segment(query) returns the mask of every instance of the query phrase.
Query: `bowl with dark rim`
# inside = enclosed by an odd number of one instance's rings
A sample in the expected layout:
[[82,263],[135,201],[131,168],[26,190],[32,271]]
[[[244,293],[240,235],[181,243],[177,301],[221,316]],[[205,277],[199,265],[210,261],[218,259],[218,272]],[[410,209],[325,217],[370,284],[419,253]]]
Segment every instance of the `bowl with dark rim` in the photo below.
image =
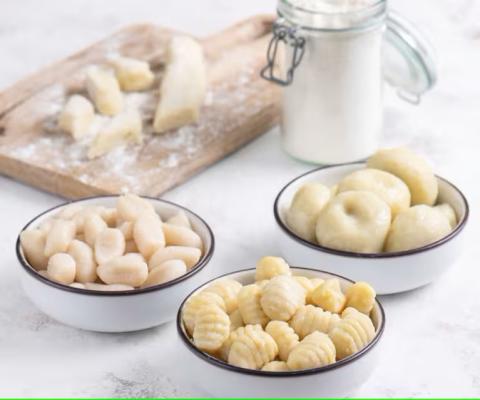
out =
[[308,182],[317,182],[330,186],[334,185],[347,175],[357,170],[365,167],[365,163],[357,162],[321,167],[306,173],[292,180],[281,189],[275,200],[273,210],[277,226],[277,233],[280,251],[286,257],[293,262],[304,265],[318,265],[321,269],[346,276],[356,281],[367,281],[376,289],[378,294],[390,294],[403,292],[418,288],[428,284],[435,280],[456,263],[461,254],[464,240],[464,229],[469,217],[469,207],[466,197],[456,186],[444,178],[437,176],[439,191],[438,204],[447,203],[451,205],[457,215],[457,224],[448,235],[432,243],[415,249],[397,252],[369,253],[359,253],[332,249],[303,239],[290,230],[285,220],[285,216],[294,195],[301,186]]
[[[17,239],[16,250],[22,286],[27,296],[39,309],[56,320],[68,325],[81,329],[104,332],[124,332],[141,330],[160,325],[174,319],[180,304],[185,295],[206,279],[206,268],[214,252],[215,242],[212,230],[202,218],[190,210],[174,203],[156,198],[144,197],[152,203],[155,209],[164,220],[180,210],[184,211],[190,220],[193,229],[202,239],[204,247],[202,257],[186,274],[166,283],[141,289],[118,291],[99,291],[73,287],[50,280],[36,271],[27,261],[20,244],[20,234]],[[21,232],[36,227],[59,212],[65,207],[74,204],[114,207],[119,196],[97,196],[61,204],[38,215],[25,225]]]
[[[203,284],[187,296],[180,307],[177,316],[177,331],[180,339],[182,352],[181,356],[183,365],[188,366],[193,385],[216,397],[263,398],[274,398],[341,397],[351,395],[365,383],[373,373],[381,352],[381,341],[385,328],[386,319],[384,310],[380,302],[376,300],[370,316],[375,328],[375,336],[369,344],[357,353],[327,366],[307,370],[283,372],[271,372],[241,368],[231,365],[224,361],[196,348],[186,329],[182,320],[183,307],[189,298],[202,290],[215,281],[224,278],[228,278],[237,280],[244,285],[255,283],[255,268],[236,271],[223,275]],[[327,279],[332,278],[339,278],[343,292],[355,282],[342,276],[311,268],[291,267],[292,274],[313,278]]]

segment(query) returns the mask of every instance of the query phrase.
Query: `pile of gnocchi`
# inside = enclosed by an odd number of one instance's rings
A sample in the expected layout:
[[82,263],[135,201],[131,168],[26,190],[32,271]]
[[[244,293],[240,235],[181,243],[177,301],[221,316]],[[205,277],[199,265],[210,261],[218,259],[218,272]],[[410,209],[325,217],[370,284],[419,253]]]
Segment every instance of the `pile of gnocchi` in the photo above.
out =
[[36,228],[24,230],[20,236],[20,242],[24,255],[31,266],[39,273],[52,281],[82,289],[106,291],[131,290],[162,284],[182,276],[195,266],[202,257],[203,243],[201,237],[194,231],[186,214],[180,211],[163,222],[150,201],[132,194],[127,194],[119,197],[115,208],[74,203],[63,208],[53,217],[44,221]]
[[388,148],[380,150],[368,159],[367,168],[356,171],[343,178],[338,184],[330,188],[318,182],[308,182],[298,189],[285,216],[286,224],[293,233],[306,240],[332,249],[362,253],[398,252],[418,248],[434,242],[444,237],[454,229],[457,224],[457,216],[450,204],[438,204],[438,182],[431,168],[425,160],[406,148]]
[[[148,62],[124,56],[117,55],[109,57],[105,65],[92,65],[87,68],[85,74],[85,87],[88,97],[81,94],[74,94],[69,97],[58,118],[58,126],[77,140],[88,137],[96,118],[96,111],[107,120],[95,135],[89,146],[88,159],[100,157],[117,146],[130,143],[143,143],[143,119],[138,107],[128,106],[123,92],[136,92],[150,90],[156,78]],[[206,67],[202,47],[197,41],[187,36],[175,36],[170,41],[167,50],[167,59],[165,71],[162,77],[160,87],[160,100],[157,106],[153,123],[153,131],[158,134],[186,125],[197,122],[207,89]]]
[[343,293],[339,279],[312,279],[302,276],[293,276],[290,268],[283,258],[268,256],[259,260],[256,267],[255,282],[245,286],[233,279],[221,278],[188,299],[182,309],[182,319],[186,331],[197,348],[229,364],[242,368],[276,372],[296,371],[316,368],[331,364],[358,352],[372,341],[377,331],[369,315],[374,306],[376,294],[373,288],[365,282],[355,283]]

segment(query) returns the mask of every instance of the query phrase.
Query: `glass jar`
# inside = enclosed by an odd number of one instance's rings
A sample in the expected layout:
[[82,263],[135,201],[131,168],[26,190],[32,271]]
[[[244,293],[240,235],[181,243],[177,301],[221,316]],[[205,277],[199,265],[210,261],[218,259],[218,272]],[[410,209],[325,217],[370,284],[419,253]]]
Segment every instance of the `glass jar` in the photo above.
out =
[[288,153],[297,159],[320,164],[340,163],[358,160],[369,156],[378,148],[383,126],[383,78],[397,86],[402,97],[412,102],[418,102],[421,95],[435,83],[435,70],[429,45],[404,20],[392,13],[387,13],[387,0],[278,0],[278,18],[273,27],[273,37],[268,50],[268,64],[261,73],[263,77],[283,86],[282,115],[281,127],[283,146]]

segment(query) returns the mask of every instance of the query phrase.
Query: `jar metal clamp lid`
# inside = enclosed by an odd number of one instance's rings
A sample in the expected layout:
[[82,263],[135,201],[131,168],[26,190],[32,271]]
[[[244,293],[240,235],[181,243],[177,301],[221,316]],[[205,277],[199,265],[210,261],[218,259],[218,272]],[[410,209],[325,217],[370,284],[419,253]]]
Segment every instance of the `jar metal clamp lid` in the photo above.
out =
[[[434,50],[428,41],[412,24],[395,12],[389,11],[386,21],[386,30],[383,45],[383,53],[384,77],[387,82],[396,89],[400,98],[414,104],[419,104],[422,96],[434,86],[437,80],[437,74]],[[267,64],[261,71],[261,76],[265,79],[283,86],[288,86],[293,82],[295,69],[299,66],[306,50],[306,40],[304,35],[315,30],[310,27],[306,30],[296,22],[294,25],[280,14],[280,18],[273,24],[273,36],[267,50]],[[275,69],[276,61],[278,54],[278,47],[280,43],[292,46],[293,50],[292,57],[286,70],[285,77],[275,76]]]

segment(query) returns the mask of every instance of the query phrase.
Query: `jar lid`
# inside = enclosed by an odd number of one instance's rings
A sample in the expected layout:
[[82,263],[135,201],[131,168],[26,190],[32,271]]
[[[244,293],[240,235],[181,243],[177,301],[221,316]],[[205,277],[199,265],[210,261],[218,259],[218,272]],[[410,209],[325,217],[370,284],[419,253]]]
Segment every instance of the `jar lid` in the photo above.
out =
[[398,95],[405,100],[415,104],[419,103],[422,95],[433,87],[437,80],[437,74],[434,50],[432,46],[425,37],[408,21],[394,12],[390,11],[387,18],[387,25],[386,34],[383,46],[384,75],[387,82],[397,89]]

